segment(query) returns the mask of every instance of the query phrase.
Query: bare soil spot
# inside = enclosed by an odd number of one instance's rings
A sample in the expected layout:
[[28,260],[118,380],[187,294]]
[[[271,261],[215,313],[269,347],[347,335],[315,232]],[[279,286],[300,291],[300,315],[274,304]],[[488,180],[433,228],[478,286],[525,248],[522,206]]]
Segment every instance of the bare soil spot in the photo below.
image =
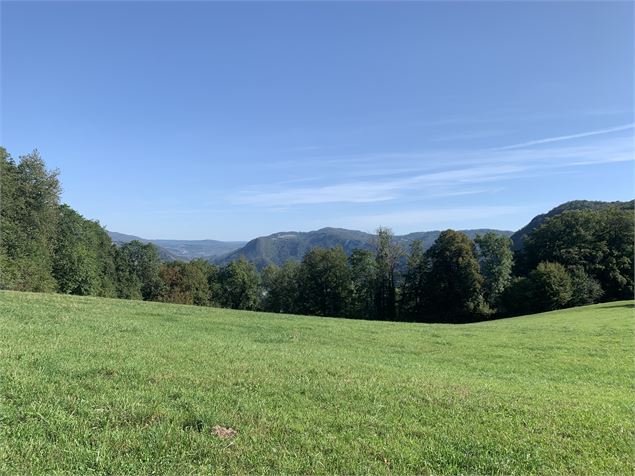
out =
[[232,438],[238,433],[235,429],[223,427],[217,425],[212,428],[212,432],[217,436],[220,438],[225,439]]

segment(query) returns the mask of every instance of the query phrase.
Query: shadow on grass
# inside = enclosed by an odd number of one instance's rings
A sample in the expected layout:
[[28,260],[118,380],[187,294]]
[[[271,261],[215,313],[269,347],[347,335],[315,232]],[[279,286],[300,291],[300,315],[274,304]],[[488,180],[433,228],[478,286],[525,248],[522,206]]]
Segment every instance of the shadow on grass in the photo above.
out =
[[[453,322],[453,324],[467,324],[483,322],[487,322],[499,320],[503,320],[534,315],[549,312],[572,310],[576,308],[563,308],[550,311],[537,311],[519,315],[497,315],[482,319],[476,319],[472,321],[462,322]],[[597,310],[621,308],[635,309],[635,302],[618,302],[612,303],[608,302],[606,303],[596,303],[600,306]]]
[[607,305],[603,305],[602,308],[606,309],[611,308],[631,308],[631,309],[635,308],[635,302],[630,302],[632,303],[624,303]]

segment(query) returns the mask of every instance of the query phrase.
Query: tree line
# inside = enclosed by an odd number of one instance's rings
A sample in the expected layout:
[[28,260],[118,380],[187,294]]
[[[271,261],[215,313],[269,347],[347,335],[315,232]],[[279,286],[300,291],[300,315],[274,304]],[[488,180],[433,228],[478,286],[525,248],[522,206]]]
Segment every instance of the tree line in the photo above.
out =
[[550,218],[526,237],[522,249],[513,253],[509,238],[490,232],[472,239],[454,230],[445,230],[428,250],[417,240],[406,251],[395,243],[390,229],[378,229],[373,251],[357,249],[348,256],[341,247],[311,249],[300,262],[288,261],[282,266],[269,265],[260,273],[244,257],[221,267],[201,259],[188,262],[162,262],[154,245],[133,241],[117,247],[97,221],[88,220],[60,201],[58,171],[49,171],[37,151],[15,160],[0,147],[0,288],[7,289],[87,295],[322,316],[425,322],[467,322],[501,316],[511,316],[633,297],[633,211],[608,207],[596,210],[568,211]]

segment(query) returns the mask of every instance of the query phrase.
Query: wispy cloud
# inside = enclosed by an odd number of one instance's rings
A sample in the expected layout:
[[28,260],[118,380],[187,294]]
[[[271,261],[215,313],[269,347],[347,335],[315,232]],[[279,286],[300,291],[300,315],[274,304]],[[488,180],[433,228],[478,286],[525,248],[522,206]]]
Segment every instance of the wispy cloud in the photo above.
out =
[[[493,190],[500,190],[502,185],[515,179],[558,173],[571,173],[575,167],[631,161],[633,157],[633,143],[631,137],[596,137],[581,144],[543,145],[565,140],[572,137],[587,137],[632,129],[633,124],[599,130],[568,136],[553,137],[505,148],[471,151],[449,150],[403,153],[379,153],[357,158],[355,162],[340,163],[336,160],[318,169],[320,173],[302,163],[295,166],[300,180],[312,180],[320,183],[293,186],[291,181],[280,182],[275,187],[265,185],[241,191],[230,199],[234,204],[271,207],[337,203],[367,203],[444,197],[461,194],[487,193]],[[484,187],[478,184],[489,184]]]
[[500,150],[498,151],[530,147],[531,146],[582,138],[606,134],[633,129],[635,124],[631,123],[611,128],[594,130],[575,134],[559,136],[541,139],[500,147],[493,150]]
[[[463,187],[473,184],[494,181],[503,177],[507,177],[524,172],[526,167],[515,165],[503,165],[494,167],[474,167],[423,174],[391,180],[343,182],[339,184],[261,192],[257,191],[247,191],[234,197],[233,201],[237,204],[243,204],[269,206],[338,203],[364,203],[388,201],[398,198],[404,192],[411,189],[424,190],[423,195],[430,197],[437,197],[471,193],[467,190],[457,190],[454,186],[459,184]],[[453,187],[447,187],[453,183]]]

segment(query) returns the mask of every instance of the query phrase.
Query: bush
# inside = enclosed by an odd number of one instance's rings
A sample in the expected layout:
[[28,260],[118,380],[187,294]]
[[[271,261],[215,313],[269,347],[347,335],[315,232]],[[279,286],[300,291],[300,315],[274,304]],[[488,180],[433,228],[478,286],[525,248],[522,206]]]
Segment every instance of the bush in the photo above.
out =
[[499,312],[504,315],[521,315],[536,312],[533,303],[533,291],[532,282],[525,276],[520,278],[515,278],[507,288],[501,293]]
[[542,262],[529,274],[529,278],[531,285],[532,301],[536,312],[547,311],[564,308],[571,302],[573,295],[573,287],[571,278],[565,267],[558,263],[554,262]]
[[572,298],[568,304],[571,306],[578,306],[592,304],[598,302],[604,292],[598,281],[590,276],[580,267],[574,267],[568,270],[571,278],[572,286]]

